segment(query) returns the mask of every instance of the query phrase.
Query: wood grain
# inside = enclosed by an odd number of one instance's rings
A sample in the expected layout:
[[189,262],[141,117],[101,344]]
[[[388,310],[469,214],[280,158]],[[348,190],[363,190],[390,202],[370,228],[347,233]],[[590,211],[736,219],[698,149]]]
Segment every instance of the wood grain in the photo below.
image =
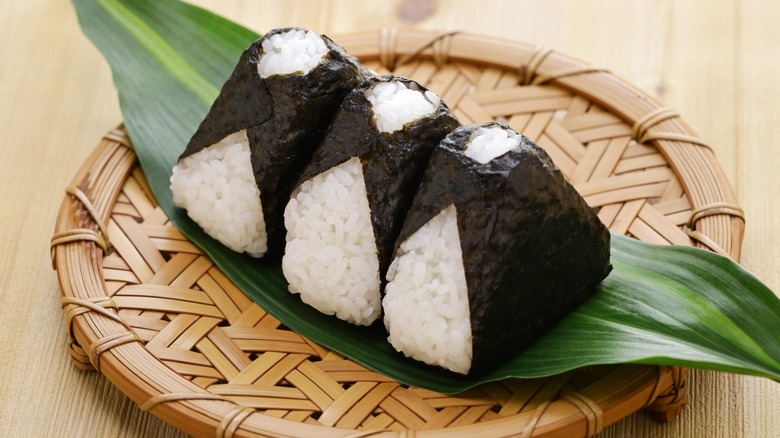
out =
[[[462,30],[546,45],[609,70],[654,94],[679,113],[714,148],[746,214],[747,226],[741,261],[774,291],[780,291],[780,203],[775,192],[779,182],[780,155],[774,151],[780,140],[780,92],[776,79],[780,74],[780,29],[776,24],[780,4],[767,0],[716,0],[711,2],[647,0],[629,2],[557,0],[542,2],[504,0],[419,2],[421,7],[434,8],[415,14],[410,1],[238,1],[199,0],[195,2],[260,31],[288,25],[306,26],[330,35],[386,27]],[[50,267],[48,243],[65,186],[105,132],[122,120],[107,64],[81,33],[71,4],[59,0],[10,0],[0,2],[0,133],[0,197],[5,207],[0,217],[0,238],[5,250],[0,262],[0,319],[4,328],[0,343],[0,436],[180,436],[180,432],[141,411],[99,374],[81,372],[71,365],[66,349],[65,319],[59,308],[56,278]],[[667,426],[651,422],[645,414],[636,414],[606,429],[601,436],[690,437],[760,437],[780,435],[780,385],[766,380],[719,373],[693,371],[689,378],[689,403],[680,417]]]

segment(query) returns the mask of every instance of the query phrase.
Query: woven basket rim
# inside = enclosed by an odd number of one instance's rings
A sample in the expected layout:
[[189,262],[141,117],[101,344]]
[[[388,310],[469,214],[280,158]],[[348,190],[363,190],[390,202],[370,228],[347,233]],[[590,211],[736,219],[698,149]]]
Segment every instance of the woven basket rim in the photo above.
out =
[[[239,436],[254,436],[259,434],[307,436],[317,434],[336,436],[354,435],[357,431],[295,422],[241,409],[223,398],[213,397],[164,365],[131,336],[108,338],[124,328],[104,312],[93,310],[106,298],[102,264],[101,231],[97,224],[106,224],[124,183],[136,167],[135,155],[121,126],[107,134],[75,176],[72,184],[84,197],[69,194],[63,201],[55,228],[55,237],[67,235],[75,238],[53,244],[52,254],[63,298],[63,306],[71,326],[72,347],[91,346],[78,354],[86,357],[84,367],[95,366],[132,400],[174,426],[190,434],[200,436],[229,429]],[[656,144],[683,184],[697,218],[691,222],[691,228],[704,236],[705,244],[738,259],[744,226],[743,218],[736,213],[734,196],[711,151],[698,142],[692,131],[676,114],[658,121],[647,118],[647,114],[663,113],[664,108],[645,93],[605,71],[592,68],[574,58],[519,42],[467,33],[447,33],[413,30],[405,31],[383,30],[345,35],[334,38],[352,54],[366,60],[379,60],[386,66],[394,66],[406,58],[434,60],[437,64],[464,63],[495,66],[504,69],[525,69],[530,79],[546,75],[548,82],[585,96],[634,125],[635,134],[664,133],[646,140]],[[531,428],[534,433],[572,434],[583,429],[590,434],[653,402],[660,394],[683,385],[685,370],[680,368],[622,365],[617,373],[628,382],[618,393],[600,394],[595,407],[584,408],[575,401],[561,399],[553,402],[545,410],[560,409],[557,428]],[[417,432],[422,436],[454,433],[460,436],[478,432],[486,436],[502,436],[539,418],[533,413],[525,412],[498,420],[452,428]],[[528,73],[528,63],[542,57],[532,72]],[[390,431],[379,431],[370,436],[396,435]],[[626,104],[624,98],[637,106]],[[714,193],[705,189],[715,187]]]

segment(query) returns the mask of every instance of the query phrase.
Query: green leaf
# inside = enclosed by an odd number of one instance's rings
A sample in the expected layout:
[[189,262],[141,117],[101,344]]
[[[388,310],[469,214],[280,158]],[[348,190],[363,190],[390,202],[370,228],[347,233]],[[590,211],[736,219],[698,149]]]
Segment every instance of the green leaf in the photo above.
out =
[[[160,204],[176,224],[182,222],[182,216],[174,211],[168,183],[172,166],[218,94],[221,87],[232,71],[237,59],[249,43],[257,39],[259,35],[205,10],[177,1],[164,0],[160,1],[148,0],[135,1],[117,0],[78,0],[74,2],[83,30],[103,54],[111,66],[127,131],[137,148],[139,160]],[[192,230],[195,224],[187,224]]]
[[205,235],[183,212],[172,205],[168,182],[172,166],[234,67],[242,51],[259,35],[206,11],[177,1],[74,0],[83,30],[107,58],[112,70],[127,128],[154,193],[167,215],[189,238],[209,253],[220,268],[248,295],[293,330],[368,367],[404,383],[444,393],[458,392],[483,382],[512,377],[538,377],[560,373],[587,365],[626,363],[677,365],[756,375],[780,381],[780,301],[767,287],[731,260],[694,248],[653,246],[620,236],[613,236],[612,259],[614,271],[600,286],[596,294],[532,347],[485,375],[462,377],[407,359],[392,349],[380,327],[356,327],[320,313],[303,304],[297,296],[289,294],[278,261],[258,261],[232,252]]

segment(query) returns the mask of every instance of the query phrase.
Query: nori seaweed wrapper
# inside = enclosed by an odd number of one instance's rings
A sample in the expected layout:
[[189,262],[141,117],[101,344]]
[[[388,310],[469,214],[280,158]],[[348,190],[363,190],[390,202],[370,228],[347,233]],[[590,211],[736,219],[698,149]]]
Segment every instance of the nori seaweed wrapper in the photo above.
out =
[[519,146],[485,164],[481,164],[463,154],[472,133],[480,127],[507,126],[496,123],[461,127],[446,137],[432,154],[428,168],[396,244],[396,249],[407,238],[449,205],[455,204],[469,303],[473,353],[470,373],[479,372],[528,346],[594,292],[595,286],[610,273],[610,234],[595,212],[566,180],[545,151],[523,135]]
[[372,75],[357,59],[348,55],[343,48],[324,35],[320,35],[330,51],[317,66],[304,75],[298,73],[260,77],[257,69],[259,60],[263,53],[262,42],[273,35],[293,30],[306,30],[298,28],[283,28],[270,31],[244,51],[231,76],[223,86],[219,95],[178,160],[193,154],[218,142],[229,135],[246,129],[255,181],[261,193],[261,200],[268,239],[269,252],[281,252],[284,246],[283,212],[293,184],[321,140],[343,98],[356,86]]
[[392,258],[395,242],[420,181],[431,153],[443,138],[461,124],[442,100],[434,113],[405,124],[402,129],[389,133],[379,131],[374,119],[372,106],[365,94],[368,89],[380,82],[398,81],[416,87],[423,93],[429,89],[407,78],[386,75],[369,79],[353,90],[344,100],[324,139],[300,177],[296,188],[309,179],[354,157],[358,157],[362,166],[372,224],[377,247],[382,291],[386,282],[384,277]]

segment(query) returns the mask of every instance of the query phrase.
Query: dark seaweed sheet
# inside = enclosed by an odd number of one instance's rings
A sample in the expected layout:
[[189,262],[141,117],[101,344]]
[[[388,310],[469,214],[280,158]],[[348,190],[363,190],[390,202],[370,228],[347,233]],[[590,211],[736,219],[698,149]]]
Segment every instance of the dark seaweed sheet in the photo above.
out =
[[424,93],[426,88],[409,79],[386,75],[381,77],[369,79],[352,91],[344,100],[322,143],[301,175],[297,187],[307,180],[354,157],[358,157],[362,165],[372,223],[377,246],[382,290],[384,289],[384,274],[389,266],[396,239],[432,151],[447,134],[460,125],[456,118],[442,100],[435,113],[406,124],[403,129],[390,133],[380,133],[375,124],[372,107],[365,94],[366,90],[379,82],[398,81],[415,85]]
[[481,126],[507,126],[490,123],[483,125],[470,125],[456,130],[445,138],[432,154],[427,171],[395,247],[448,206],[455,205],[468,292],[473,341],[472,372],[480,372],[526,347],[587,298],[610,270],[610,235],[593,210],[566,180],[544,150],[523,136],[520,146],[483,165],[462,154],[472,132]]
[[284,28],[271,31],[244,51],[235,69],[180,158],[186,157],[214,144],[231,134],[246,129],[256,184],[260,190],[269,248],[269,253],[281,253],[284,243],[283,211],[294,183],[319,143],[344,97],[371,74],[367,69],[326,36],[321,36],[330,50],[321,63],[307,74],[274,75],[262,79],[257,72],[257,64],[262,52],[262,41],[276,34],[299,28]]

